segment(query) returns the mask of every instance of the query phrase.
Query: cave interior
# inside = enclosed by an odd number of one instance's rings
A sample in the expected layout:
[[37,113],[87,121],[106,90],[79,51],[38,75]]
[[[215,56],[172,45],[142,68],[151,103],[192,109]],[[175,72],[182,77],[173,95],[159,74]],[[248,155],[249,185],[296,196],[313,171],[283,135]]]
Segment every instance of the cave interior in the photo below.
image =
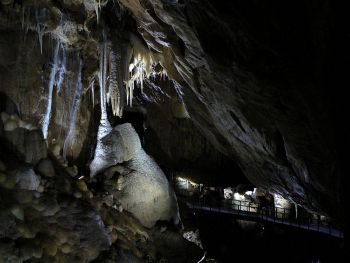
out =
[[349,18],[345,4],[328,0],[308,1],[200,0],[0,0],[0,263],[169,262],[280,262],[347,262],[349,215],[348,188],[348,155],[350,131],[345,121],[350,110],[347,93],[350,37]]

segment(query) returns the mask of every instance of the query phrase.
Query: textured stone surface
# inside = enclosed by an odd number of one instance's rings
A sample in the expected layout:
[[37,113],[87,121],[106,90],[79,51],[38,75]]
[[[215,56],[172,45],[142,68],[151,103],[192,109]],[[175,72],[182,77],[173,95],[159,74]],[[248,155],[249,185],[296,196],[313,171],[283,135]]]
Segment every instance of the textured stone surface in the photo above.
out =
[[[336,60],[346,61],[348,41],[346,8],[327,0],[307,2],[288,1],[284,4],[277,0],[266,3],[254,1],[227,1],[189,0],[185,1],[135,0],[106,1],[99,10],[94,1],[44,1],[37,1],[7,1],[2,1],[0,12],[0,88],[1,110],[11,114],[16,113],[15,107],[2,97],[10,98],[18,108],[18,113],[22,120],[40,127],[45,113],[54,42],[58,38],[66,47],[68,54],[67,74],[62,92],[54,91],[52,121],[49,127],[49,145],[55,138],[62,149],[68,131],[79,68],[79,57],[83,58],[84,87],[76,125],[76,137],[68,152],[72,160],[78,158],[85,164],[91,157],[99,116],[92,103],[91,90],[99,91],[97,85],[90,85],[98,70],[99,44],[102,38],[102,31],[106,33],[110,45],[118,44],[128,46],[133,42],[128,33],[137,34],[149,47],[153,56],[165,69],[170,79],[182,88],[182,98],[193,125],[217,149],[239,165],[243,173],[256,185],[279,193],[303,206],[339,219],[343,217],[345,178],[347,169],[348,131],[344,124],[348,107],[347,98],[341,88],[340,79],[347,74],[346,67],[338,64]],[[22,133],[31,133],[20,128],[5,132],[11,134],[13,144],[21,143]],[[154,88],[152,97],[140,96],[139,107],[155,98],[162,98],[161,89]],[[36,19],[44,26],[42,56],[40,50]],[[22,143],[19,148],[23,150],[23,159],[28,162],[37,161],[37,156],[25,150]],[[6,129],[12,129],[13,123],[8,123]],[[35,11],[40,11],[40,19],[35,15]],[[175,102],[167,107],[177,107]],[[158,118],[156,113],[148,118]],[[97,25],[97,14],[101,20]]]
[[42,175],[43,176],[49,177],[53,177],[55,176],[55,172],[52,163],[50,159],[43,159],[38,163],[37,168],[38,173]]
[[[341,178],[337,171],[339,164],[334,154],[337,147],[334,143],[332,126],[331,106],[326,94],[327,87],[321,82],[327,74],[331,74],[324,66],[326,62],[325,52],[330,52],[330,44],[326,38],[332,24],[332,15],[327,13],[327,1],[300,6],[289,2],[287,9],[275,1],[264,6],[252,1],[215,2],[191,0],[184,5],[168,5],[162,1],[148,1],[148,6],[136,0],[123,0],[122,3],[131,11],[139,26],[139,31],[149,46],[156,46],[162,53],[163,64],[167,70],[169,76],[183,86],[184,100],[190,116],[201,131],[218,149],[237,160],[245,175],[255,184],[278,192],[313,210],[320,209],[336,217],[342,216],[338,201],[342,199],[340,184]],[[145,12],[146,8],[154,10],[153,17],[149,12]],[[163,44],[170,41],[169,47]],[[311,26],[305,28],[305,23]],[[301,19],[295,20],[296,15]]]
[[[159,220],[170,220],[177,224],[179,223],[179,219],[177,203],[175,195],[166,177],[155,161],[142,149],[140,140],[135,130],[129,123],[116,126],[111,132],[101,139],[104,151],[103,160],[98,159],[98,163],[94,158],[90,166],[93,171],[97,170],[101,172],[110,167],[120,164],[121,167],[116,167],[115,170],[119,175],[119,182],[116,182],[120,191],[118,199],[123,208],[133,214],[145,227],[152,227]],[[101,168],[100,164],[104,164]]]
[[[159,220],[173,220],[178,223],[178,209],[175,196],[165,176],[158,166],[143,150],[138,136],[130,124],[124,124],[116,127],[117,134],[110,137],[120,143],[121,149],[116,149],[122,161],[116,166],[114,162],[111,168],[98,176],[94,182],[89,181],[76,167],[76,175],[72,177],[65,163],[51,155],[41,161],[36,165],[25,163],[20,152],[14,147],[10,147],[6,137],[1,137],[0,144],[1,173],[0,190],[0,262],[74,262],[81,263],[94,261],[99,262],[156,262],[163,260],[178,262],[187,257],[199,261],[200,249],[188,244],[181,236],[178,229],[170,230],[163,228],[161,237],[157,234],[160,230],[156,228],[149,229]],[[175,247],[173,252],[169,247]],[[174,224],[168,223],[173,228]],[[31,136],[27,133],[23,136]]]
[[34,164],[38,163],[40,160],[47,157],[47,149],[46,144],[43,138],[40,130],[32,130],[32,131],[22,128],[18,128],[12,131],[6,132],[6,137],[11,147],[12,147],[17,151],[23,156],[23,161]]
[[28,190],[38,190],[38,188],[40,184],[40,177],[36,175],[32,168],[28,167],[21,167],[12,172],[17,184],[19,189]]

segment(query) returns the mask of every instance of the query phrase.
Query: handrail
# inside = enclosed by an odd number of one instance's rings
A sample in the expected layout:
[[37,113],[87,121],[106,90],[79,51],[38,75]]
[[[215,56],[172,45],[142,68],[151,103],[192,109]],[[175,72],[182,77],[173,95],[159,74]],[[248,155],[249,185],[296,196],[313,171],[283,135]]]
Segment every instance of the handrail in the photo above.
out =
[[212,212],[227,213],[244,217],[248,217],[252,219],[261,219],[268,222],[284,224],[308,230],[328,234],[335,237],[343,238],[343,232],[330,224],[324,222],[318,218],[313,218],[312,214],[309,214],[305,217],[299,217],[294,219],[290,217],[292,209],[269,206],[261,206],[261,204],[255,202],[240,200],[233,200],[222,202],[216,202],[217,205],[212,205],[204,200],[200,200],[196,202],[192,200],[187,200],[186,203],[191,209],[199,209]]

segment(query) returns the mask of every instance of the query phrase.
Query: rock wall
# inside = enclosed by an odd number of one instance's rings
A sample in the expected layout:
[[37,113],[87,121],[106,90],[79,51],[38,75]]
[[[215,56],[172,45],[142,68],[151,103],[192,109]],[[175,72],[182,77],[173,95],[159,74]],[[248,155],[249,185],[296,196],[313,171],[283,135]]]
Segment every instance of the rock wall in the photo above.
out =
[[[108,0],[99,5],[94,1],[43,1],[27,2],[6,1],[1,3],[0,25],[0,72],[1,92],[13,100],[18,107],[20,118],[41,128],[46,113],[56,40],[62,42],[67,52],[67,71],[61,94],[57,91],[60,81],[57,73],[52,98],[52,120],[49,126],[49,144],[54,138],[62,149],[69,130],[79,70],[80,57],[84,62],[82,69],[83,89],[75,127],[77,135],[68,152],[72,160],[83,154],[86,162],[91,156],[99,113],[93,106],[92,91],[98,92],[98,86],[94,80],[99,69],[100,45],[103,33],[112,45],[122,42],[124,47],[132,44],[142,54],[149,52],[154,60],[158,61],[176,87],[181,87],[183,103],[194,127],[219,151],[237,163],[246,177],[257,186],[267,188],[284,196],[311,210],[339,219],[343,218],[346,161],[342,151],[347,148],[342,143],[348,140],[342,126],[346,104],[337,85],[333,85],[332,80],[338,80],[335,57],[341,57],[346,49],[341,37],[345,22],[341,6],[326,0],[305,3],[290,1],[283,5],[277,0],[262,4],[255,1],[201,1],[197,0],[177,1],[121,0],[116,4]],[[137,43],[130,36],[130,32],[143,39]],[[127,61],[130,54],[122,51],[122,60]],[[99,102],[98,96],[94,94],[95,105]],[[121,89],[121,96],[125,98],[125,90]],[[178,110],[179,116],[183,116],[184,110]],[[151,80],[149,86],[158,88]],[[141,104],[146,102],[148,98],[143,97]]]
[[342,185],[342,175],[338,172],[341,166],[336,152],[339,146],[335,142],[336,131],[332,128],[333,121],[340,118],[333,114],[337,102],[329,100],[328,94],[332,93],[332,85],[328,80],[334,72],[326,66],[330,58],[336,52],[331,48],[339,42],[335,42],[329,37],[336,34],[334,28],[340,25],[332,19],[337,16],[337,9],[328,1],[308,3],[296,3],[289,1],[285,5],[273,0],[268,4],[260,4],[254,1],[218,1],[214,2],[192,0],[176,4],[165,1],[153,1],[123,0],[122,2],[132,14],[139,26],[138,30],[149,46],[161,51],[162,64],[167,69],[168,75],[183,87],[185,105],[195,124],[208,139],[221,151],[237,161],[247,177],[255,184],[281,194],[312,210],[325,213],[338,218],[342,217],[343,211],[342,204],[344,199]]
[[[90,181],[81,170],[73,169],[59,159],[60,155],[49,154],[41,130],[35,129],[29,132],[25,128],[15,127],[10,131],[5,129],[12,115],[4,122],[0,121],[0,261],[14,263],[30,261],[48,262],[111,262],[116,260],[123,262],[158,262],[162,260],[177,262],[185,258],[192,262],[200,260],[200,250],[184,239],[172,223],[159,222],[157,227],[153,227],[158,220],[178,220],[178,210],[175,196],[169,185],[165,176],[155,163],[142,149],[138,137],[129,123],[115,128],[124,131],[117,136],[130,152],[130,164],[123,163],[106,171],[105,176],[99,176],[99,182]],[[28,150],[19,142],[30,142]],[[12,141],[14,134],[18,140]],[[168,247],[176,248],[169,252]],[[142,152],[135,155],[135,150]],[[119,174],[115,171],[126,171]],[[162,245],[167,241],[167,246]],[[130,137],[134,144],[130,143]]]

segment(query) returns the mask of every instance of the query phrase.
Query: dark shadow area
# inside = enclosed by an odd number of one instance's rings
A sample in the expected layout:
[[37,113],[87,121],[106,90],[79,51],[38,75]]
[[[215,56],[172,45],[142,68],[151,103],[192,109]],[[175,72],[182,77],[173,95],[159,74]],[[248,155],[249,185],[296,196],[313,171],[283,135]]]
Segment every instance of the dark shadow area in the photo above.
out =
[[344,249],[342,241],[322,234],[314,233],[287,227],[283,227],[270,224],[255,223],[247,221],[236,220],[227,216],[219,216],[207,214],[197,213],[193,217],[200,232],[201,239],[204,247],[208,252],[208,256],[219,260],[219,262],[233,262],[237,260],[242,260],[246,262],[291,262],[289,263],[302,262],[308,263],[317,262],[346,262],[344,258]]

